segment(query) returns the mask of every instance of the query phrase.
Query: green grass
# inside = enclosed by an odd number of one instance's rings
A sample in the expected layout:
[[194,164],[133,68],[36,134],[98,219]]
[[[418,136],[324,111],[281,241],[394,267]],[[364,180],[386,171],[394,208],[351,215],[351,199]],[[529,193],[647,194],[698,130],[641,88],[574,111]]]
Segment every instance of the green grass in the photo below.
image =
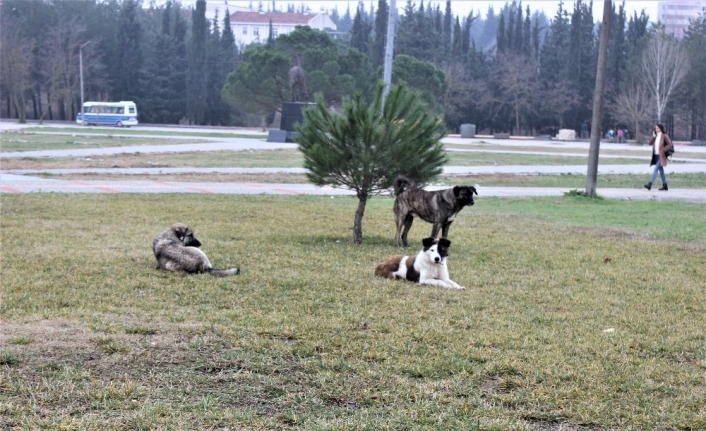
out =
[[87,134],[126,135],[133,135],[137,136],[141,135],[158,136],[189,136],[198,137],[229,138],[263,139],[267,134],[238,133],[232,132],[215,132],[191,131],[182,128],[171,131],[155,130],[150,130],[142,129],[138,126],[134,128],[102,128],[91,126],[87,127],[65,128],[56,128],[49,126],[47,127],[29,127],[22,130],[26,132],[37,132],[57,134]]
[[[477,199],[475,207],[463,210],[451,229],[450,275],[468,290],[454,291],[373,277],[374,266],[395,253],[391,198],[373,198],[365,209],[363,246],[349,243],[356,199],[318,197],[161,195],[35,195],[2,195],[2,340],[24,338],[32,343],[3,344],[0,369],[0,428],[103,430],[146,429],[449,430],[670,429],[706,429],[706,351],[705,342],[706,216],[702,206],[670,202],[593,200],[583,198]],[[206,275],[182,276],[155,270],[151,247],[152,237],[176,220],[191,224],[214,266],[241,265],[243,275],[222,279]],[[430,225],[416,221],[409,238],[416,245],[430,232]]]
[[[586,182],[586,176],[577,174],[541,175],[524,175],[490,174],[488,175],[457,175],[445,177],[433,183],[437,185],[472,185],[477,184],[487,187],[554,187],[585,188]],[[625,174],[619,175],[615,174],[597,175],[597,188],[641,188],[649,179],[650,174],[646,171],[645,175]],[[668,182],[672,188],[706,188],[706,173],[693,173],[681,174],[669,173],[667,168]]]
[[[80,135],[60,134],[62,135],[48,134],[33,134],[22,132],[3,132],[0,151],[5,152],[51,150],[59,150],[85,148],[99,148],[152,145],[172,145],[176,142],[172,139],[159,139],[155,138],[149,139],[134,137],[114,136],[110,135],[103,137]],[[194,139],[189,141],[179,141],[175,143],[194,143],[209,142],[205,140]]]

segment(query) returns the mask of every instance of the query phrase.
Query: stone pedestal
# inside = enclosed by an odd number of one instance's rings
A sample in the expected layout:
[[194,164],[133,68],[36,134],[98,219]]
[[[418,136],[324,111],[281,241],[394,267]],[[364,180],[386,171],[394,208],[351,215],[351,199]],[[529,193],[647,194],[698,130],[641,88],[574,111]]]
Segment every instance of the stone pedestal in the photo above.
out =
[[556,137],[558,140],[567,141],[572,141],[576,140],[576,134],[575,130],[569,129],[560,129]]
[[460,126],[460,130],[461,138],[474,138],[475,136],[476,130],[476,126],[473,124],[463,124]]
[[[280,130],[269,130],[267,142],[296,142],[296,138],[298,134],[295,130],[295,125],[304,122],[302,109],[314,105],[311,103],[287,102],[282,104]],[[284,136],[284,141],[282,140]]]

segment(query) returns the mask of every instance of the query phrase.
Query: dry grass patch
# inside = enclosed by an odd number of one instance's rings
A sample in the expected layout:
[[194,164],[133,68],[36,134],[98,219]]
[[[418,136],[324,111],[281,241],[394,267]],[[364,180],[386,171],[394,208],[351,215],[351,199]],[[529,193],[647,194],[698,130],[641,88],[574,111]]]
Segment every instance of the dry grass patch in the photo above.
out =
[[[452,278],[469,288],[458,292],[375,278],[374,266],[396,252],[390,198],[372,199],[365,213],[363,246],[349,243],[356,199],[270,196],[74,195],[3,195],[3,250],[0,349],[9,360],[0,367],[0,429],[207,429],[534,430],[703,429],[706,425],[705,289],[706,219],[702,206],[654,202],[591,201],[575,198],[512,200],[478,198],[475,207],[462,211],[451,229],[452,251],[449,265]],[[244,274],[224,279],[204,275],[182,276],[155,270],[150,246],[152,237],[176,220],[191,224],[214,265],[240,264]],[[409,236],[418,245],[431,227],[417,221]]]
[[296,150],[284,150],[251,151],[222,151],[178,153],[122,154],[111,156],[94,156],[79,158],[15,158],[3,160],[3,170],[26,169],[45,169],[102,168],[127,168],[146,167],[150,168],[167,167],[196,167],[201,168],[224,167],[301,167],[303,162],[302,155]]

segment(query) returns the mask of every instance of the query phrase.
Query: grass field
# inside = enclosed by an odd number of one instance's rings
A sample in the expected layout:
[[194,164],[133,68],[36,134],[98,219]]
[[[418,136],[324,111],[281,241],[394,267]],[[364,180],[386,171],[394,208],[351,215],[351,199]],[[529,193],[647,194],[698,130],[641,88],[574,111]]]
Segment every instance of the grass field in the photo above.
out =
[[83,134],[128,135],[140,136],[140,135],[163,136],[185,136],[202,137],[225,138],[246,138],[261,139],[267,134],[239,133],[232,131],[216,132],[194,131],[189,131],[188,129],[176,128],[172,131],[154,130],[149,130],[138,128],[96,127],[92,126],[88,127],[62,128],[48,127],[29,127],[22,130],[28,133],[38,132],[57,134],[74,134],[79,135]]
[[[117,147],[153,145],[171,145],[175,144],[175,140],[166,138],[146,138],[137,136],[133,137],[117,136],[108,135],[104,136],[94,136],[42,134],[31,134],[20,132],[3,132],[1,152],[52,150]],[[193,140],[184,141],[180,140],[179,143],[198,143],[207,142],[206,140],[194,138]]]
[[[356,199],[327,197],[35,194],[2,196],[2,295],[0,303],[0,429],[140,430],[179,429],[220,430],[701,430],[706,428],[706,264],[706,213],[703,206],[669,202],[600,200],[573,197],[511,200],[478,198],[474,207],[464,210],[451,228],[450,276],[468,290],[451,291],[373,277],[374,265],[396,253],[390,198],[371,199],[364,218],[364,245],[349,243]],[[176,220],[192,224],[214,266],[241,265],[244,274],[226,280],[205,275],[182,276],[155,270],[151,248],[152,237]],[[416,221],[409,238],[417,245],[430,230],[430,225]]]

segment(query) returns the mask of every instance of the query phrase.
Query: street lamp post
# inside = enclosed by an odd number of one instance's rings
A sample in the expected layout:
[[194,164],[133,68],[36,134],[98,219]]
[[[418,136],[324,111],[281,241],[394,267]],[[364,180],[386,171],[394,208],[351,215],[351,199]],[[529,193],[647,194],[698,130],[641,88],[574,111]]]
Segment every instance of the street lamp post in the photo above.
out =
[[80,73],[80,85],[81,107],[81,112],[82,126],[88,125],[85,119],[84,104],[84,93],[83,72],[82,49],[87,45],[91,43],[91,41],[88,41],[80,46],[79,49]]

